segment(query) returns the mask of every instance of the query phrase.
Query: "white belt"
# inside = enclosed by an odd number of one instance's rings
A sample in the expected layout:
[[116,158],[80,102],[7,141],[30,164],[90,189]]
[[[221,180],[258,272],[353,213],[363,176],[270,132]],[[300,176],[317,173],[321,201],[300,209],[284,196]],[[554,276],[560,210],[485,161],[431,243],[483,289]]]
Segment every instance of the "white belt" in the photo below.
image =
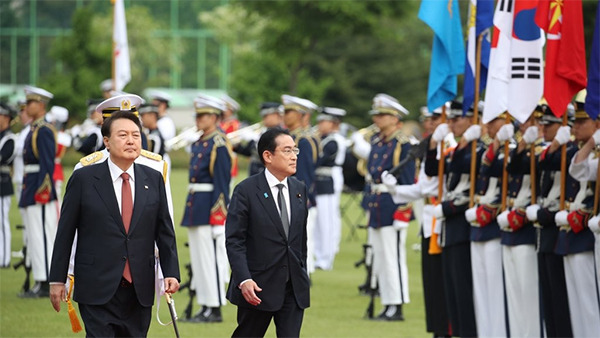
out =
[[315,174],[321,176],[326,176],[331,177],[332,175],[332,167],[319,167],[315,169]]
[[6,165],[2,166],[0,166],[0,173],[10,173],[10,166]]
[[189,183],[188,188],[189,192],[211,192],[215,189],[214,188],[213,184],[209,183]]
[[385,184],[372,184],[371,187],[371,193],[389,193],[389,190]]
[[40,171],[40,165],[38,164],[28,164],[24,166],[24,173],[36,173]]

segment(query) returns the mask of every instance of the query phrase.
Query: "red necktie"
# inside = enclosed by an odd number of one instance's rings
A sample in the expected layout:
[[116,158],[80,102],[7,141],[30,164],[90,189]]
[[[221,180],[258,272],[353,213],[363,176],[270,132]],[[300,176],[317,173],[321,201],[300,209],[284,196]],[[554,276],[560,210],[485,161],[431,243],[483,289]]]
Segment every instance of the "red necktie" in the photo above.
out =
[[[130,175],[124,172],[121,175],[123,181],[122,186],[122,219],[126,233],[128,233],[131,221],[133,208],[132,193],[129,181]],[[124,278],[131,283],[132,282],[132,278],[128,259],[127,258],[123,274]]]

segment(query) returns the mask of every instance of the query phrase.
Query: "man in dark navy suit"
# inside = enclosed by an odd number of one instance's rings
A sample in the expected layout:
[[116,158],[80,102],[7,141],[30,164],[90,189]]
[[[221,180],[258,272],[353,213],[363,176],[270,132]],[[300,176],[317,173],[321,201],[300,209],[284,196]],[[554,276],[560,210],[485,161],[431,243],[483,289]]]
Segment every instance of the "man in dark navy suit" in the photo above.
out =
[[60,311],[60,301],[65,299],[65,282],[74,235],[76,230],[78,234],[74,273],[77,284],[74,295],[84,322],[87,336],[146,336],[150,323],[152,306],[154,301],[155,243],[159,250],[161,267],[165,277],[165,293],[175,293],[179,287],[179,271],[174,230],[169,212],[164,182],[161,174],[150,167],[134,164],[141,151],[141,126],[138,117],[130,112],[117,112],[104,122],[102,130],[105,145],[110,154],[109,159],[101,164],[84,167],[74,172],[67,186],[57,233],[49,279],[51,302],[56,311]]
[[297,157],[299,150],[291,136],[286,132],[279,129],[270,129],[262,135],[258,143],[258,152],[265,167],[265,171],[248,178],[239,184],[234,190],[226,223],[226,248],[232,271],[227,297],[232,303],[238,306],[237,322],[238,326],[233,333],[234,337],[255,337],[264,335],[272,319],[275,321],[277,337],[299,337],[304,311],[310,304],[309,289],[309,279],[306,268],[307,250],[307,240],[306,227],[308,214],[307,205],[307,189],[304,184],[291,176],[296,172]]

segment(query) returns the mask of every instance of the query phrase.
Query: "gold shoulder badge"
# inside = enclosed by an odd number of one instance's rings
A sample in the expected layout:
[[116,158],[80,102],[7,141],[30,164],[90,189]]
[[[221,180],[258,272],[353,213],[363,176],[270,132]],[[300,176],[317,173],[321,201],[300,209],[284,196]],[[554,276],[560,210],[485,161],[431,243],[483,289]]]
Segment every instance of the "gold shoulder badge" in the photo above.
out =
[[95,163],[102,159],[104,155],[103,154],[101,151],[97,151],[80,159],[80,164],[81,162],[82,166],[87,166]]
[[157,161],[161,161],[162,160],[162,156],[156,153],[154,153],[144,149],[142,149],[140,155],[147,158]]
[[217,147],[225,146],[226,144],[226,142],[223,136],[219,133],[214,136],[214,145]]

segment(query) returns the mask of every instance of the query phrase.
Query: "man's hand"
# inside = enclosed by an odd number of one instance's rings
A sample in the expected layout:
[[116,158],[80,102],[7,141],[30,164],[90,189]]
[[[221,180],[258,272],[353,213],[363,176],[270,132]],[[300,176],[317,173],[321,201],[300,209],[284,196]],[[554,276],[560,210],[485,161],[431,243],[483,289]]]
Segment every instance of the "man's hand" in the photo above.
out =
[[248,280],[240,286],[241,292],[245,300],[250,304],[254,306],[258,305],[262,302],[260,298],[257,297],[256,292],[260,292],[263,290],[252,280]]
[[467,143],[480,138],[481,136],[481,126],[479,125],[471,125],[463,134],[464,141],[467,142]]
[[221,225],[211,225],[211,234],[213,239],[215,239],[225,233],[225,226]]
[[504,142],[510,140],[514,135],[514,126],[511,124],[504,124],[498,131],[496,135],[496,139],[497,138],[499,142]]
[[176,278],[170,277],[166,277],[164,280],[165,289],[165,293],[169,293],[172,294],[178,291],[180,286],[178,281]]
[[557,132],[554,139],[558,144],[559,145],[563,145],[567,143],[570,139],[571,133],[571,127],[567,126],[561,126],[557,131]]
[[58,312],[60,311],[60,302],[62,301],[66,301],[66,295],[65,284],[51,284],[50,287],[50,300],[55,311]]
[[527,128],[522,137],[523,141],[528,145],[529,145],[535,142],[538,138],[538,127],[536,126],[531,126]]
[[441,123],[443,124],[438,125],[434,131],[431,139],[433,142],[438,143],[442,141],[449,133],[450,131],[448,125],[445,123]]

